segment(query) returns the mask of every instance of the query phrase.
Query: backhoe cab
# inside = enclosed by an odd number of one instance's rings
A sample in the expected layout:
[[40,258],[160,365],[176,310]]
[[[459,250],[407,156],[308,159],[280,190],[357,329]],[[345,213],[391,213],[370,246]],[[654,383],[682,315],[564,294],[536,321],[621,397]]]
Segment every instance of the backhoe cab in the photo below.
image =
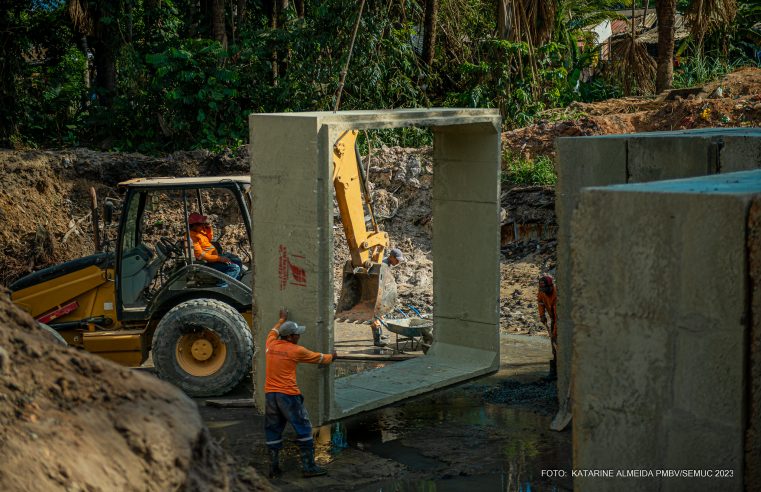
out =
[[[250,249],[249,176],[220,178],[170,178],[136,179],[121,183],[118,187],[124,194],[115,245],[100,253],[61,264],[28,275],[11,285],[12,300],[38,320],[59,332],[69,344],[128,366],[141,366],[150,355],[159,377],[178,386],[191,396],[221,395],[233,388],[250,370],[253,353],[251,326],[252,315],[251,262]],[[215,241],[219,251],[231,251],[242,258],[244,273],[238,281],[195,259],[189,236],[188,215],[193,211],[216,216]],[[107,223],[110,213],[107,207],[104,214]]]
[[[105,251],[57,265],[23,277],[10,286],[13,302],[61,334],[67,343],[128,366],[141,366],[150,355],[158,375],[193,396],[208,396],[228,393],[251,369],[253,353],[252,332],[252,304],[250,176],[134,179],[118,184],[124,195],[114,247],[104,240]],[[336,196],[351,255],[343,270],[343,286],[337,306],[337,318],[367,320],[392,310],[396,299],[396,286],[388,266],[382,262],[389,236],[380,231],[373,216],[367,185],[356,147],[356,132],[347,132],[335,143],[333,159]],[[240,258],[243,266],[241,278],[235,280],[195,258],[188,219],[192,211],[214,217],[214,243],[218,252],[229,251]],[[103,215],[108,226],[114,207],[107,200]],[[105,233],[95,222],[96,245]],[[93,193],[93,215],[97,217],[96,198]],[[371,218],[371,231],[366,226],[366,214]]]

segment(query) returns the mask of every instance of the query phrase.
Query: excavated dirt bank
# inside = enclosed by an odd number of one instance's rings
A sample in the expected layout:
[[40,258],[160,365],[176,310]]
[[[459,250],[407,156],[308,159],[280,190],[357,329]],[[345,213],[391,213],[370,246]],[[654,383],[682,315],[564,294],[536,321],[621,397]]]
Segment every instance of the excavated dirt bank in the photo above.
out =
[[0,490],[13,490],[210,490],[269,490],[252,469],[245,470],[245,483],[238,477],[230,458],[214,441],[202,421],[195,403],[174,387],[150,375],[127,369],[90,354],[60,345],[50,335],[38,328],[32,319],[9,302],[5,289],[0,292],[0,445]]
[[[94,251],[89,189],[95,187],[101,203],[107,196],[119,202],[120,196],[115,187],[118,182],[135,177],[169,176],[228,175],[249,173],[249,162],[246,153],[213,155],[202,151],[176,153],[164,158],[154,158],[133,154],[102,153],[83,149],[65,151],[0,151],[0,173],[5,176],[6,185],[0,192],[3,220],[7,226],[0,231],[0,240],[4,254],[0,258],[0,285],[8,285],[21,276],[53,264],[90,254]],[[398,307],[409,313],[411,305],[422,312],[432,312],[431,193],[433,164],[430,148],[414,149],[384,147],[373,152],[370,159],[370,178],[375,212],[382,230],[389,231],[392,246],[403,250],[407,261],[394,269],[399,291]],[[554,265],[554,241],[526,240],[506,247],[502,270],[507,277],[503,277],[502,328],[511,331],[534,332],[539,328],[536,322],[533,283],[541,269],[551,269]],[[551,188],[513,189],[503,195],[504,219],[554,226],[554,196]],[[349,256],[337,208],[334,221],[335,269],[335,292],[340,290],[341,268]],[[177,222],[177,217],[166,217],[164,222]],[[242,231],[227,231],[228,238]]]
[[555,156],[554,141],[559,137],[675,130],[710,127],[741,127],[761,125],[761,68],[744,68],[726,75],[721,79],[696,88],[675,90],[656,97],[630,97],[591,103],[573,103],[567,109],[548,111],[548,118],[533,125],[503,133],[504,146],[513,154],[531,158],[541,155]]

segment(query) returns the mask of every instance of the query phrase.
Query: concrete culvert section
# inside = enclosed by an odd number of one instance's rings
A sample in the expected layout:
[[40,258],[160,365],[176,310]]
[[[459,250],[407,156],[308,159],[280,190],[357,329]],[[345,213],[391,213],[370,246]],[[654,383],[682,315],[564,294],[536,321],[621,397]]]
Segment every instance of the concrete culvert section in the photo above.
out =
[[693,177],[761,168],[761,130],[754,128],[705,128],[707,129],[584,137],[557,138],[558,160],[557,164],[558,180],[556,191],[556,210],[558,225],[557,270],[559,331],[558,336],[558,393],[563,399],[569,390],[571,375],[572,343],[575,328],[572,316],[576,303],[573,285],[575,274],[571,256],[571,224],[583,187],[601,186]]
[[[434,133],[433,236],[433,292],[435,340],[426,356],[335,380],[334,368],[299,367],[298,381],[305,395],[307,408],[315,425],[379,407],[410,397],[496,371],[499,365],[499,223],[500,119],[497,111],[438,109],[430,110],[360,111],[329,113],[255,114],[250,116],[253,202],[252,208],[254,263],[255,346],[262,347],[267,333],[276,321],[281,305],[290,308],[291,318],[308,327],[302,338],[303,345],[323,353],[332,351],[334,322],[331,152],[344,131],[412,126],[430,127]],[[264,387],[264,354],[260,350],[255,357],[256,387]],[[260,407],[265,393],[255,392]]]
[[761,198],[761,170],[697,178],[583,189],[571,223],[571,259],[573,266],[573,398],[574,468],[590,470],[629,470],[652,473],[618,479],[577,477],[573,485],[580,490],[758,490],[760,392],[757,384],[759,364],[756,289],[750,290],[749,277],[758,286],[758,208],[751,214],[751,205]]

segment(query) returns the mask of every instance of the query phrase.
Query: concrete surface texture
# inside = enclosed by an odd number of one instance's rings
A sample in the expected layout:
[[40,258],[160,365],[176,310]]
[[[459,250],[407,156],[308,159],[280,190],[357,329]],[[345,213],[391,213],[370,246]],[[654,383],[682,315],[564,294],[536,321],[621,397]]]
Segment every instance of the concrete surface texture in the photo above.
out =
[[616,479],[577,477],[573,485],[580,490],[743,490],[748,374],[747,370],[749,293],[746,236],[750,203],[761,194],[761,171],[748,171],[723,175],[586,189],[581,192],[571,225],[574,304],[572,316],[575,326],[573,342],[573,460],[575,469],[630,470],[693,470],[697,473],[726,473],[726,477],[652,477]]
[[716,128],[692,130],[584,137],[559,138],[556,143],[558,154],[557,168],[558,182],[556,189],[556,212],[558,223],[557,270],[559,330],[558,335],[558,395],[565,395],[570,383],[573,334],[575,330],[571,314],[575,303],[572,285],[574,275],[570,252],[570,224],[582,188],[587,187],[693,177],[721,173],[755,169],[761,167],[761,129],[745,128]]
[[750,208],[748,222],[748,255],[750,272],[751,292],[751,315],[750,334],[748,338],[749,348],[749,372],[748,377],[750,388],[748,411],[747,415],[748,429],[746,434],[745,479],[747,490],[761,490],[761,469],[758,465],[761,461],[761,198],[755,197]]
[[500,118],[496,110],[434,109],[426,110],[360,111],[328,113],[252,114],[249,119],[252,162],[254,278],[254,331],[256,348],[254,372],[256,402],[263,409],[265,372],[264,342],[281,306],[288,306],[292,319],[308,327],[300,342],[314,351],[331,352],[334,320],[332,216],[332,147],[343,132],[350,129],[431,126],[434,133],[434,196],[433,200],[434,316],[435,341],[426,357],[363,373],[336,379],[333,367],[321,369],[313,365],[301,365],[297,376],[314,425],[365,411],[497,370],[499,365],[498,321],[499,291],[499,212]]

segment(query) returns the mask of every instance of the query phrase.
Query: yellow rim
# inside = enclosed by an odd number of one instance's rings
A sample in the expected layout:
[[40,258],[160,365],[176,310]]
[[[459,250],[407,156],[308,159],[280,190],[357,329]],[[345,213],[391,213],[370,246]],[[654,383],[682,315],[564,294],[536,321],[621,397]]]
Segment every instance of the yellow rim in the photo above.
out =
[[181,368],[188,373],[194,376],[202,377],[211,375],[217,372],[223,366],[226,356],[226,346],[215,332],[205,329],[198,333],[188,334],[180,337],[176,346],[176,354],[177,360]]

